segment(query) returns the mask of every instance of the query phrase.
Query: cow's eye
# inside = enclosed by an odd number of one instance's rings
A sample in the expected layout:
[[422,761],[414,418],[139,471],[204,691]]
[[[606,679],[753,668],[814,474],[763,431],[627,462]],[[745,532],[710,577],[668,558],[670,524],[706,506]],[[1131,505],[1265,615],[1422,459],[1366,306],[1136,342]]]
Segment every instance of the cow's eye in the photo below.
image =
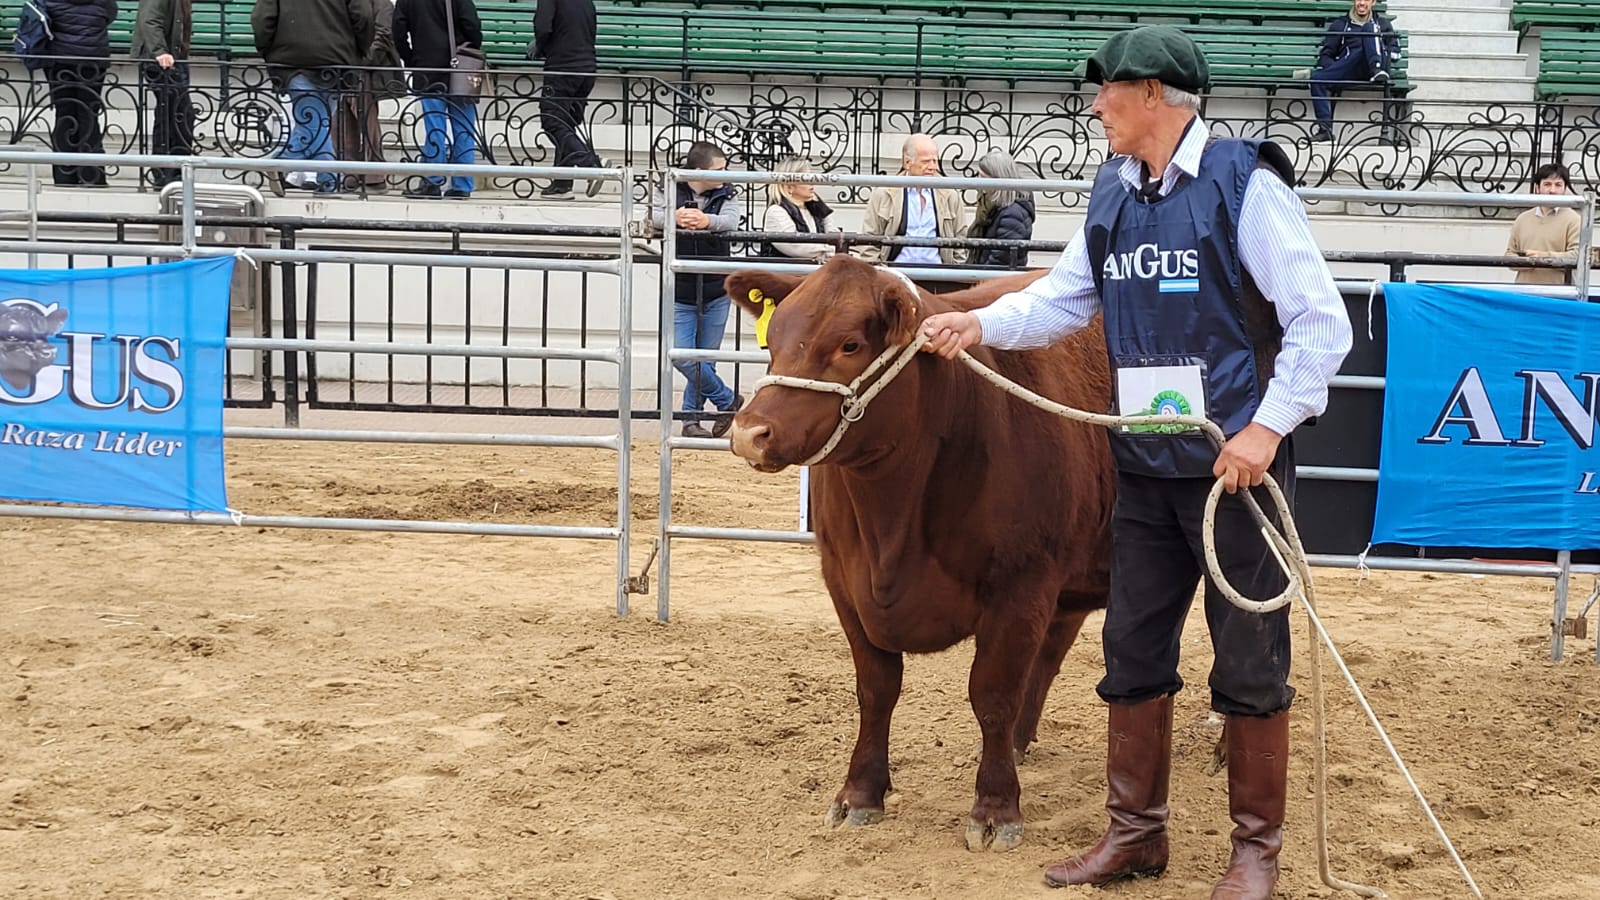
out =
[[859,344],[854,341],[849,341],[842,344],[841,351],[846,354],[854,354],[859,348]]

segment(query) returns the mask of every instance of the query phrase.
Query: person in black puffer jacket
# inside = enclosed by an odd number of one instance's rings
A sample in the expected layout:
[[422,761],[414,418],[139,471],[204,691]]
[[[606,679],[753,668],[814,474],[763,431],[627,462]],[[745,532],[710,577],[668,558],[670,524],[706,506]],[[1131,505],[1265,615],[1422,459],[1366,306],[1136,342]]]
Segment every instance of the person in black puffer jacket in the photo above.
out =
[[[1035,207],[1030,193],[1013,190],[981,190],[975,220],[968,233],[970,238],[1013,240],[1031,240],[1035,217]],[[1022,268],[1027,267],[1029,252],[1024,248],[997,248],[972,249],[967,262],[971,265]],[[977,168],[983,177],[1013,179],[1026,177],[1011,157],[1003,151],[993,150],[978,161]]]
[[[64,58],[50,61],[45,67],[55,119],[52,135],[52,150],[62,153],[105,153],[100,119],[103,109],[102,89],[110,58],[109,26],[117,14],[116,0],[50,0],[46,8],[52,35],[44,50],[48,56]],[[106,178],[103,166],[68,165],[52,167],[54,183],[59,186],[84,187],[105,187]]]

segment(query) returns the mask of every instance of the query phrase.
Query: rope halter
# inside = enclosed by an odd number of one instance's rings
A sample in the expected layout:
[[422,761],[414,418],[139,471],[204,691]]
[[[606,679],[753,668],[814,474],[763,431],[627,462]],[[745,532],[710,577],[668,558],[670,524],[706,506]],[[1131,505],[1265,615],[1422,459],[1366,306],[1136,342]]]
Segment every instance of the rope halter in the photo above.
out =
[[[919,333],[914,340],[903,346],[890,345],[860,374],[847,384],[824,380],[782,375],[767,375],[757,380],[752,388],[752,397],[764,387],[776,386],[843,395],[839,422],[826,444],[800,465],[811,466],[820,463],[834,450],[851,424],[861,419],[870,403],[911,361],[928,339]],[[920,295],[914,283],[903,273],[891,268],[880,268],[904,282],[914,300]],[[886,365],[883,375],[863,392],[860,386]]]

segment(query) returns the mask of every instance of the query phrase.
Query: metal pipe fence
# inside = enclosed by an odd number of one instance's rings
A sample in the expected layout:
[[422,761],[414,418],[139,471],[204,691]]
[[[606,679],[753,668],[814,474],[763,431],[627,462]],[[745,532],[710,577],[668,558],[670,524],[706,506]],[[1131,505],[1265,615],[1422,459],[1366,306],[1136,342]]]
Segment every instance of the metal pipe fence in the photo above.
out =
[[[617,545],[615,611],[626,615],[629,601],[631,391],[618,390],[615,433],[599,437],[557,434],[427,433],[369,429],[299,429],[295,383],[302,356],[306,372],[315,373],[318,354],[409,356],[475,359],[616,365],[618,385],[631,385],[633,245],[627,230],[633,214],[632,192],[621,191],[617,226],[597,233],[616,242],[602,258],[570,259],[504,254],[488,257],[457,253],[393,253],[360,248],[310,249],[288,245],[276,249],[198,246],[193,238],[200,215],[196,203],[196,173],[210,169],[281,171],[304,163],[292,160],[248,160],[217,158],[88,156],[0,150],[0,167],[120,162],[130,165],[175,168],[182,174],[181,241],[134,245],[76,241],[0,241],[0,252],[87,254],[153,259],[238,255],[242,265],[272,264],[285,267],[282,296],[284,332],[281,337],[229,337],[226,349],[279,356],[286,377],[284,428],[224,428],[224,439],[332,441],[564,447],[615,452],[616,517],[606,525],[560,525],[310,516],[283,516],[0,504],[0,515],[141,522],[568,538],[612,541]],[[300,314],[293,267],[328,263],[441,267],[579,273],[584,277],[609,275],[617,278],[617,338],[609,347],[579,348],[507,346],[438,342],[430,332],[422,342],[399,340],[391,333],[386,341],[318,339],[314,307],[307,307],[306,338],[298,337]],[[494,173],[496,166],[417,165],[326,161],[317,167],[342,172],[396,172],[410,176]],[[598,179],[629,184],[633,175],[629,169],[521,169],[540,176]]]
[[[678,524],[672,520],[670,498],[672,452],[680,450],[728,451],[727,439],[688,438],[672,435],[671,394],[662,389],[659,400],[661,492],[657,533],[660,560],[657,617],[664,621],[670,617],[672,541],[677,540],[726,540],[809,543],[814,539],[809,532],[767,529],[725,528]],[[1543,577],[1556,580],[1551,639],[1551,658],[1562,658],[1563,628],[1571,573],[1600,573],[1600,565],[1575,565],[1570,551],[1557,552],[1554,564],[1507,564],[1465,559],[1426,558],[1417,547],[1418,558],[1375,556],[1368,553],[1319,553],[1309,557],[1315,566]],[[1422,204],[1473,207],[1503,205],[1516,208],[1552,206],[1582,210],[1586,230],[1578,260],[1579,286],[1544,288],[1537,293],[1588,300],[1587,274],[1595,205],[1594,196],[1503,195],[1303,189],[1298,192],[1305,200]],[[724,273],[750,268],[804,275],[817,267],[809,263],[776,263],[766,260],[683,260],[676,253],[676,227],[672,216],[666,217],[662,244],[662,316],[669,319],[674,301],[672,282],[675,274]],[[910,176],[806,175],[805,180],[844,185],[908,187],[1047,189],[1089,191],[1090,183]],[[1297,464],[1297,476],[1303,482],[1376,486],[1377,470],[1371,466]],[[660,358],[661,384],[669,383],[674,360],[747,363],[765,361],[764,354],[669,348]],[[670,169],[665,174],[668,188],[682,181],[724,180],[739,183],[772,183],[797,179],[793,175]],[[978,269],[909,266],[900,268],[915,281],[921,276],[946,281],[976,282],[1012,273]],[[1374,304],[1382,298],[1382,282],[1341,279],[1335,282],[1347,302]],[[1386,383],[1381,376],[1350,373],[1337,376],[1331,386],[1337,391],[1381,394]]]

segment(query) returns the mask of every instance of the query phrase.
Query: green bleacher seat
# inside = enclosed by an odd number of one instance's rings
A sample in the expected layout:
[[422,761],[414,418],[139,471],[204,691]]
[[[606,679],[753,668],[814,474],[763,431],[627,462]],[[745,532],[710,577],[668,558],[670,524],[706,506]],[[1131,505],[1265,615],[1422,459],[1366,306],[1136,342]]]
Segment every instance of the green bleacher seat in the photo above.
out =
[[1511,24],[1524,36],[1533,28],[1549,28],[1569,31],[1576,30],[1592,31],[1600,28],[1600,4],[1593,0],[1513,0],[1511,12]]
[[1124,21],[1177,20],[1197,24],[1226,21],[1245,21],[1254,24],[1275,23],[1320,26],[1349,10],[1349,0],[1094,0],[1074,2],[1067,0],[616,0],[615,5],[658,10],[668,8],[741,8],[773,12],[804,11],[950,17],[1025,17],[1031,20],[1062,21],[1109,19]]
[[1537,90],[1540,99],[1550,100],[1566,97],[1600,97],[1600,32],[1545,32],[1541,38],[1540,62]]

